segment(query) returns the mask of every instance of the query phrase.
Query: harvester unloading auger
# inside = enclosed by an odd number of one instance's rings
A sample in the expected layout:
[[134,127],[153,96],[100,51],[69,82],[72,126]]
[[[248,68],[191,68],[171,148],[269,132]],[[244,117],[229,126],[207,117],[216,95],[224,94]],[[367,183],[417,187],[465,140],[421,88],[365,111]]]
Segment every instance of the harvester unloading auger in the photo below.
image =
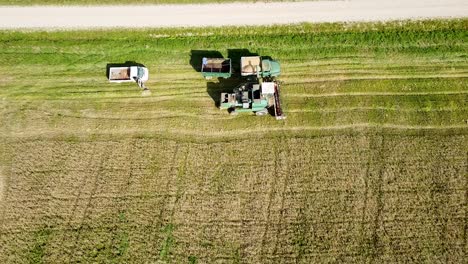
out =
[[[244,112],[252,112],[259,116],[268,114],[268,109],[272,109],[273,113],[277,120],[286,118],[281,108],[280,91],[280,87],[279,83],[276,79],[280,74],[280,64],[276,61],[258,56],[249,56],[247,57],[241,57],[241,63],[240,68],[241,72],[240,77],[244,80],[241,84],[234,88],[232,93],[221,93],[220,104],[220,109],[226,109],[233,115]],[[231,59],[219,58],[203,58],[201,71],[203,76],[207,79],[215,78],[231,78],[232,74]]]

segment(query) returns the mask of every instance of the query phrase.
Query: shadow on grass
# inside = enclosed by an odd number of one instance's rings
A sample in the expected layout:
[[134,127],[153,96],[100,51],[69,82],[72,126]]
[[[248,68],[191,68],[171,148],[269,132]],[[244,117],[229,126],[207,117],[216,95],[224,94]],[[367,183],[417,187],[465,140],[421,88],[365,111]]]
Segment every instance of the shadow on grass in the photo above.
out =
[[222,54],[218,51],[212,50],[191,50],[190,57],[190,64],[195,71],[200,72],[201,72],[202,62],[203,57],[210,58],[224,58]]

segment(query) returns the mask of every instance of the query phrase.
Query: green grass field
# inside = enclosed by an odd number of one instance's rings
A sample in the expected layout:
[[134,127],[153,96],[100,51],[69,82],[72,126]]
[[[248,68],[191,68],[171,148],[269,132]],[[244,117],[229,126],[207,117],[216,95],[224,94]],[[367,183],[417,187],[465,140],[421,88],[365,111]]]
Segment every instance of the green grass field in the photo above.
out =
[[[130,263],[318,263],[329,262],[402,263],[462,263],[467,251],[468,147],[468,54],[467,19],[417,22],[332,24],[304,24],[291,26],[187,29],[161,29],[109,31],[0,32],[0,178],[0,263],[67,263],[71,262]],[[260,117],[249,115],[232,116],[214,107],[218,92],[229,88],[204,80],[191,64],[194,53],[201,51],[220,51],[225,56],[249,52],[270,56],[282,63],[282,98],[287,119],[279,122],[270,116]],[[143,97],[136,84],[110,84],[106,78],[106,64],[136,61],[149,67],[151,96]]]

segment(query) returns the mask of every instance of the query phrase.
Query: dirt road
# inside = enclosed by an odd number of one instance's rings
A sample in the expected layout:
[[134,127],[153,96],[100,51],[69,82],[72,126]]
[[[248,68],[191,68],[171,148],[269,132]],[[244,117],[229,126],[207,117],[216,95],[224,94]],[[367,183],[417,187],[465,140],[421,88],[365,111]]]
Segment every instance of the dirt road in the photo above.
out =
[[150,27],[203,26],[246,25],[282,24],[304,22],[372,21],[380,21],[406,19],[459,17],[468,17],[468,1],[464,0],[349,0],[345,1],[322,1],[279,3],[243,3],[196,5],[163,5],[141,6],[103,6],[83,7],[79,6],[69,7],[50,6],[46,7],[0,7],[0,28],[90,28],[129,27],[133,28]]

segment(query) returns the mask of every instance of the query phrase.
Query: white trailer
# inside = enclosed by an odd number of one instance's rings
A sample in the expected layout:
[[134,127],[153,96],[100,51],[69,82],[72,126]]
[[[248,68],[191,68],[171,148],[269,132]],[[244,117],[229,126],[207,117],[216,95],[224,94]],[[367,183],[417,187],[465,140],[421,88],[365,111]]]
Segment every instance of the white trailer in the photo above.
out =
[[109,70],[109,74],[108,78],[110,82],[120,83],[123,82],[135,82],[140,83],[144,82],[148,80],[148,74],[149,76],[148,70],[146,67],[136,66],[130,66],[128,67],[110,67]]

